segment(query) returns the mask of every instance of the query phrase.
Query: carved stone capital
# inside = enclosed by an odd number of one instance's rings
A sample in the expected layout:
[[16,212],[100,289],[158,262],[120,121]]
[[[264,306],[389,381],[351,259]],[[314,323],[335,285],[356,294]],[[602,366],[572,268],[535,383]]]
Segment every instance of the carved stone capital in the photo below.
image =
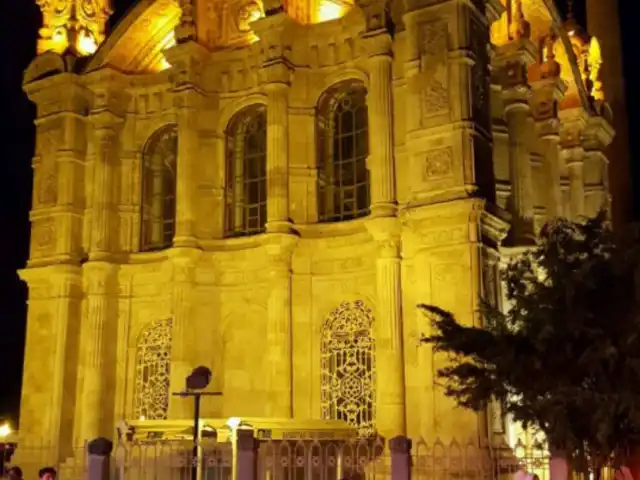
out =
[[392,37],[386,29],[378,29],[378,30],[367,32],[362,35],[360,39],[360,44],[364,55],[377,59],[391,61],[392,57]]
[[532,94],[529,85],[525,84],[517,84],[508,88],[507,88],[502,91],[504,106],[505,104],[505,115],[514,110],[519,110],[530,111],[529,101]]
[[582,144],[585,150],[585,151],[604,150],[613,140],[615,132],[611,124],[604,117],[591,117],[589,120],[582,133]]
[[536,126],[538,133],[539,137],[543,139],[553,139],[559,141],[560,137],[560,120],[555,117],[551,117],[536,121]]
[[107,262],[99,261],[89,261],[82,266],[85,289],[88,295],[106,295],[110,289],[110,283],[115,279],[114,276],[118,266]]
[[269,91],[285,89],[289,87],[292,79],[293,71],[292,67],[285,59],[278,61],[274,61],[264,65],[262,69],[262,79],[265,88]]
[[276,265],[290,267],[292,256],[299,242],[299,238],[297,235],[282,233],[268,233],[263,236],[262,244],[265,248],[270,260],[270,262]]

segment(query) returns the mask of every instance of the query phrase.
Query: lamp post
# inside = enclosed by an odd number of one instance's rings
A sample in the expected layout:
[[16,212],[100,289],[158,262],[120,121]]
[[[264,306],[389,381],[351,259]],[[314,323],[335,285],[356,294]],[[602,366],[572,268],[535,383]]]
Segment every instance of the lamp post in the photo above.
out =
[[198,450],[199,446],[199,434],[200,426],[199,424],[201,396],[221,396],[222,392],[202,392],[208,386],[212,377],[212,373],[210,369],[204,366],[200,366],[195,368],[192,372],[186,379],[186,387],[184,391],[180,392],[176,392],[172,394],[173,396],[186,397],[193,397],[194,401],[193,445],[192,456],[192,463],[191,480],[198,480],[201,466],[200,465]]

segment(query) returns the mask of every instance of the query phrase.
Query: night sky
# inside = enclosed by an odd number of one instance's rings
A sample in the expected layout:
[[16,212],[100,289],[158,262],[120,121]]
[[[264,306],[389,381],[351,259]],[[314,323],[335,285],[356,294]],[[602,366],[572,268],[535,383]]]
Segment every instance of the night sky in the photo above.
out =
[[[37,32],[40,21],[39,12],[34,0],[5,0],[7,11],[0,15],[0,123],[0,226],[0,424],[9,419],[15,426],[18,411],[24,347],[26,316],[26,289],[17,278],[16,270],[23,267],[27,261],[29,242],[29,223],[28,216],[31,200],[32,177],[31,162],[34,146],[33,118],[35,111],[21,90],[22,73],[35,55]],[[624,44],[625,72],[630,117],[630,138],[634,137],[635,128],[640,122],[640,94],[630,86],[640,84],[640,70],[632,64],[638,43],[634,38],[635,17],[632,11],[633,0],[620,1]],[[115,13],[111,20],[113,25],[136,0],[114,0]],[[640,149],[640,139],[632,140],[631,157]],[[580,0],[576,0],[576,12],[579,20],[583,18]],[[640,188],[635,193],[636,216],[640,203]],[[640,173],[632,165],[633,178],[640,179]]]

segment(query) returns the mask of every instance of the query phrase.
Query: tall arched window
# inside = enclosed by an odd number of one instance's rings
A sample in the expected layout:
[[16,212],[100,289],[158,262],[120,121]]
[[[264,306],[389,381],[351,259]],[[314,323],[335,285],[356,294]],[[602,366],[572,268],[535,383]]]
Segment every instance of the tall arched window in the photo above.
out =
[[366,163],[369,152],[368,116],[365,87],[358,82],[343,82],[331,88],[322,96],[317,107],[318,177],[318,212],[320,221],[327,222],[348,220],[368,215],[370,206],[369,175]]
[[321,401],[323,418],[343,420],[358,429],[361,436],[368,436],[375,433],[374,421],[375,417],[375,359],[374,340],[372,335],[373,317],[371,310],[361,301],[343,303],[331,313],[324,326],[322,333],[321,356]]
[[253,105],[236,114],[227,127],[226,136],[226,196],[225,228],[227,236],[241,236],[262,233],[265,229],[267,210],[267,184],[266,163],[267,159],[266,136],[267,132],[266,109],[263,105]]
[[141,250],[155,250],[171,247],[175,231],[177,154],[177,125],[167,125],[156,131],[147,142],[143,150],[142,165],[141,242]]
[[136,419],[160,420],[167,419],[170,389],[171,342],[172,338],[172,323],[171,318],[154,322],[140,333],[136,349],[135,380],[134,413]]

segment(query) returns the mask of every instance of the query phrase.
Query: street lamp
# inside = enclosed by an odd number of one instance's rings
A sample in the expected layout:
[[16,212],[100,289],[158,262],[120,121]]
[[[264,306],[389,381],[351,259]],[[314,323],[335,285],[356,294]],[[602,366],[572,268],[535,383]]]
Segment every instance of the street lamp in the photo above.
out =
[[200,428],[199,424],[200,410],[200,402],[202,396],[221,396],[222,392],[202,392],[209,384],[212,378],[212,373],[210,369],[204,366],[200,366],[193,369],[191,373],[186,379],[186,387],[184,391],[173,393],[173,396],[188,397],[194,397],[194,403],[193,445],[192,456],[192,463],[191,480],[198,480],[200,468],[201,468],[198,451],[199,447]]
[[6,423],[0,426],[0,439],[3,439],[9,436],[12,432],[12,430],[8,423]]

